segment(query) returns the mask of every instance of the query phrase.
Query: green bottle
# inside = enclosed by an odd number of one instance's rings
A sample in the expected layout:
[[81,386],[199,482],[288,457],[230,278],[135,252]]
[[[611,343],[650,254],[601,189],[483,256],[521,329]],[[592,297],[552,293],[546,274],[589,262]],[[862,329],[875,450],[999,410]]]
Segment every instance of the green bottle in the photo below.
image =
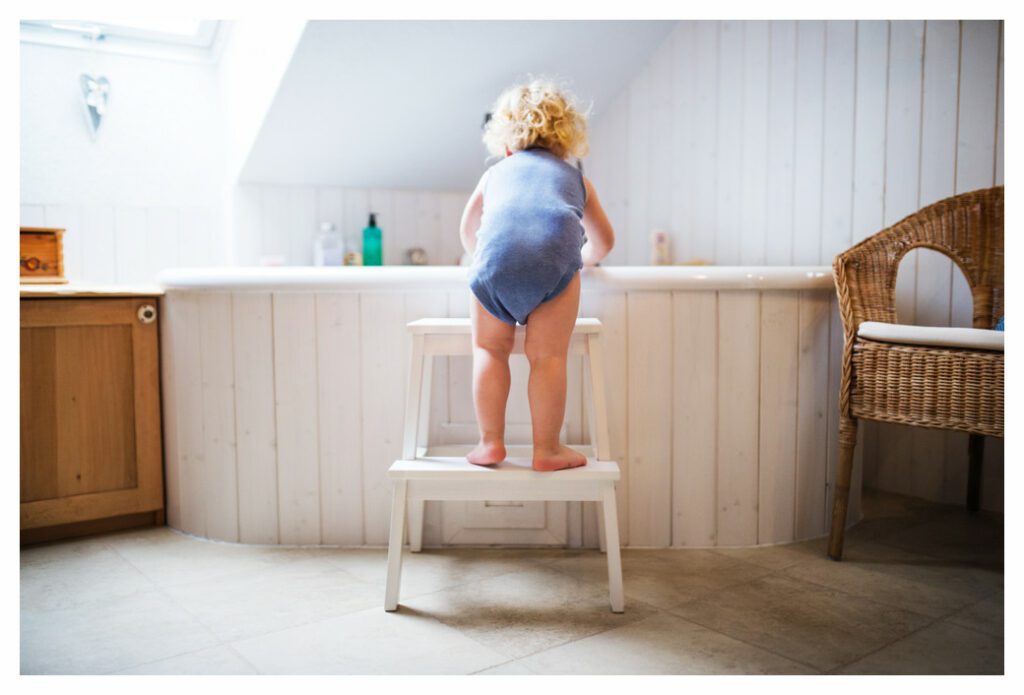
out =
[[368,266],[378,266],[382,265],[382,253],[381,230],[376,224],[376,220],[375,213],[370,213],[369,218],[368,226],[363,229],[363,265]]

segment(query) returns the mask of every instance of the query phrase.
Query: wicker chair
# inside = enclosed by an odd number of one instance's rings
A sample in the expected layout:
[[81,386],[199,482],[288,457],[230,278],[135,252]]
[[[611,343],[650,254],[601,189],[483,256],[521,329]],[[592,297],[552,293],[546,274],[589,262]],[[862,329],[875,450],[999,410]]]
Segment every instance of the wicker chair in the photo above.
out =
[[973,296],[973,328],[992,329],[1004,310],[1003,255],[1003,186],[953,196],[930,205],[866,239],[836,257],[833,265],[844,336],[840,390],[840,457],[833,505],[828,554],[833,560],[841,560],[858,418],[969,432],[967,509],[978,511],[984,435],[1003,437],[1004,356],[1002,351],[905,344],[868,339],[858,334],[864,321],[896,324],[895,289],[898,263],[909,250],[924,246],[946,254],[963,270]]

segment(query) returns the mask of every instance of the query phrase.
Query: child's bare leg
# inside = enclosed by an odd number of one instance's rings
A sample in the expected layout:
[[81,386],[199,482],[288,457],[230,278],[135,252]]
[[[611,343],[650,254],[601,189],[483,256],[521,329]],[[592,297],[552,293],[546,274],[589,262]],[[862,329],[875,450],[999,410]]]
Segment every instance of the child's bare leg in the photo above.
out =
[[582,454],[560,443],[559,434],[564,418],[566,399],[566,367],[568,347],[578,314],[580,291],[580,276],[578,272],[566,288],[556,297],[538,306],[528,317],[526,325],[525,351],[530,364],[528,389],[533,435],[533,469],[547,471],[585,465],[587,460]]
[[511,379],[508,361],[513,345],[515,327],[503,322],[492,315],[481,305],[475,295],[471,294],[470,310],[473,339],[473,388],[474,404],[480,431],[480,442],[466,457],[472,463],[486,465],[500,462],[507,456],[504,444],[505,414]]

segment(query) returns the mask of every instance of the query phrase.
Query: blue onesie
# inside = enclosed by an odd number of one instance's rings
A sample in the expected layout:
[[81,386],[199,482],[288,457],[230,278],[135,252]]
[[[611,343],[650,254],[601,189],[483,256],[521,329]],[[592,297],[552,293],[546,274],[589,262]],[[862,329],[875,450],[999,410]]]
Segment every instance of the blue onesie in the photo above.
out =
[[470,288],[486,310],[499,319],[514,326],[518,322],[525,325],[529,314],[540,304],[555,297],[566,287],[583,265],[581,251],[584,241],[582,219],[586,198],[582,175],[578,169],[544,148],[533,147],[515,153],[490,167],[483,189],[483,211],[472,265],[469,272]]

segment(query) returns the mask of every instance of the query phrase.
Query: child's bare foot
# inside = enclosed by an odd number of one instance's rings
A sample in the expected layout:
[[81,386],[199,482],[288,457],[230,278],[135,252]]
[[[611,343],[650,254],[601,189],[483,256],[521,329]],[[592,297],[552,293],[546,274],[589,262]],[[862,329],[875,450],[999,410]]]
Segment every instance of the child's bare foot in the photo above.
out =
[[552,471],[586,465],[587,461],[585,456],[567,446],[560,444],[557,449],[550,451],[534,451],[532,466],[535,471]]
[[506,450],[502,442],[485,442],[481,441],[466,457],[469,462],[480,465],[492,465],[500,462],[504,460],[506,456]]

